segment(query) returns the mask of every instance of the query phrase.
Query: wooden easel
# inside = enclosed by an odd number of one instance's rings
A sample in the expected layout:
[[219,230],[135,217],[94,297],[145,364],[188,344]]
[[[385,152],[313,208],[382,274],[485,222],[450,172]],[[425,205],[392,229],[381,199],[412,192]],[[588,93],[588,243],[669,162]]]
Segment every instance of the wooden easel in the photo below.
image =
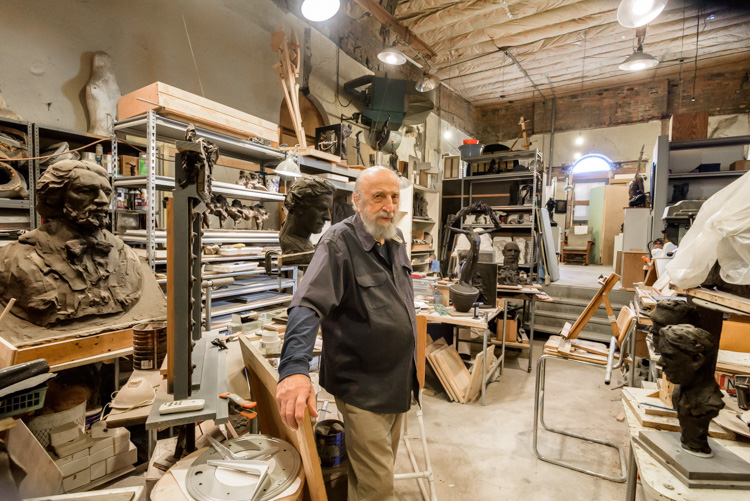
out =
[[617,325],[617,318],[611,306],[609,298],[609,294],[621,277],[615,273],[611,273],[608,277],[599,279],[600,288],[591,300],[573,325],[566,323],[560,335],[567,339],[576,339],[585,326],[591,319],[594,315],[600,304],[604,302],[615,339],[620,337],[620,331]]

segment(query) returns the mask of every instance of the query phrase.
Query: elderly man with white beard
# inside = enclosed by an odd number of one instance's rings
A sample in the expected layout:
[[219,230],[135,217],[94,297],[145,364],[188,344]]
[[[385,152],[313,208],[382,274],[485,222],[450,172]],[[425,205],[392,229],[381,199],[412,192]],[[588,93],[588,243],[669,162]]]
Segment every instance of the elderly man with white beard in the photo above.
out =
[[276,397],[281,416],[287,426],[295,430],[303,421],[305,408],[316,418],[316,399],[309,375],[309,365],[318,328],[322,329],[323,349],[320,377],[321,385],[335,397],[337,407],[344,417],[346,450],[350,464],[348,490],[348,500],[395,500],[393,469],[404,415],[409,409],[416,389],[416,318],[413,305],[412,271],[401,233],[394,224],[399,202],[399,183],[395,172],[383,167],[372,167],[362,171],[356,182],[353,199],[357,213],[333,226],[321,239],[308,269],[290,305],[288,323],[279,367],[280,377]]

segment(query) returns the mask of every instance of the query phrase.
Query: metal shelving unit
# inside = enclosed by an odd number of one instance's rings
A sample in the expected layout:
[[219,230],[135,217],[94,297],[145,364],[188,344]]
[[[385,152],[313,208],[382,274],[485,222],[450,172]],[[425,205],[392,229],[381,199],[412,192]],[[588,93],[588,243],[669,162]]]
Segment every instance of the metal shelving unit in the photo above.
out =
[[[38,169],[36,161],[32,160],[31,161],[21,162],[12,161],[7,163],[21,174],[25,179],[27,183],[28,195],[28,199],[0,199],[0,209],[13,209],[8,215],[28,215],[29,222],[28,229],[35,229],[38,225],[38,220],[34,200],[35,202],[36,181],[38,177]],[[33,137],[34,127],[32,123],[5,118],[0,118],[0,126],[14,130],[20,133],[26,134],[26,143],[25,147],[28,157],[35,157]],[[12,227],[7,231],[13,231]],[[1,226],[0,230],[4,230]]]
[[[529,263],[519,266],[528,268],[534,273],[538,267],[538,262],[541,258],[539,236],[536,220],[536,213],[539,206],[541,193],[537,189],[542,174],[537,170],[542,164],[542,153],[538,150],[500,152],[463,159],[461,160],[467,164],[466,171],[470,170],[472,164],[495,162],[499,163],[517,161],[525,161],[527,170],[516,170],[494,174],[468,175],[460,178],[461,208],[471,205],[479,198],[496,198],[498,194],[475,193],[475,185],[490,184],[494,187],[502,187],[507,183],[511,183],[515,181],[524,182],[532,186],[531,198],[532,204],[506,205],[497,205],[489,204],[495,211],[510,212],[528,212],[530,216],[527,223],[519,224],[504,223],[500,225],[500,229],[503,233],[514,236],[520,236],[519,232],[529,233],[532,247]],[[461,226],[474,228],[491,229],[492,225],[468,223]],[[492,234],[497,235],[499,231]]]
[[[171,143],[184,139],[187,123],[160,116],[152,110],[143,115],[118,122],[114,125],[115,138],[112,143],[114,165],[118,165],[118,138],[131,137],[145,138],[147,175],[133,176],[119,176],[113,171],[114,188],[137,188],[146,190],[146,207],[136,213],[146,213],[146,227],[139,230],[128,230],[119,235],[127,242],[146,246],[147,259],[152,269],[166,265],[166,260],[155,258],[156,245],[166,246],[166,230],[157,228],[157,215],[156,192],[170,192],[174,190],[175,178],[158,173],[157,152],[157,141]],[[282,277],[267,276],[263,267],[243,271],[203,275],[203,280],[210,281],[225,278],[235,278],[235,283],[215,290],[204,289],[203,297],[205,302],[203,318],[210,317],[207,328],[213,327],[219,317],[285,303],[291,299],[297,285],[297,267],[291,266],[281,269],[290,276]],[[251,141],[236,138],[196,126],[197,135],[218,146],[221,157],[231,157],[259,164],[262,172],[266,167],[274,167],[287,156],[280,150]],[[207,229],[202,232],[202,244],[229,244],[242,243],[253,246],[279,247],[278,230],[239,230]],[[283,202],[285,194],[249,189],[235,184],[213,181],[211,193],[224,195],[229,200],[236,199],[266,202]],[[265,259],[263,255],[225,256],[202,256],[202,263],[235,262]],[[159,284],[166,285],[166,279],[158,279]]]

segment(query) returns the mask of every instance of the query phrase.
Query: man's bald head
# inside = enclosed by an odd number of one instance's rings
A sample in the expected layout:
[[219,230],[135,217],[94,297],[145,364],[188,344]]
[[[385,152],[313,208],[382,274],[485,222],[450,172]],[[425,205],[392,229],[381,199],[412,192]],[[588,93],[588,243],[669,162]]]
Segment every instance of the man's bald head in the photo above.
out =
[[356,180],[353,198],[354,205],[359,213],[367,230],[376,240],[382,241],[396,237],[395,217],[398,209],[400,192],[398,178],[394,172],[387,168],[379,166],[375,166],[362,171]]
[[354,195],[360,202],[363,200],[365,187],[369,186],[374,182],[379,182],[383,180],[391,179],[397,183],[398,183],[398,175],[390,169],[382,166],[373,166],[361,171],[355,182],[354,191]]

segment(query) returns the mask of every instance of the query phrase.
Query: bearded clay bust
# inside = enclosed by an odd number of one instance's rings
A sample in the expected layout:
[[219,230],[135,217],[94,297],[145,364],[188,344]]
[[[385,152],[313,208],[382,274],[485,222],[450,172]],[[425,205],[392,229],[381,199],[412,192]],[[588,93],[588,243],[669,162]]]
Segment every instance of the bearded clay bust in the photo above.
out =
[[681,428],[681,443],[683,450],[702,457],[710,457],[712,453],[707,440],[709,424],[724,406],[720,389],[714,378],[714,369],[718,346],[714,343],[712,335],[707,331],[688,324],[679,324],[665,327],[660,330],[658,346],[661,356],[658,362],[662,367],[667,379],[675,385],[672,397],[673,402]]
[[34,324],[46,327],[63,321],[127,311],[140,297],[143,278],[138,257],[132,249],[105,228],[112,192],[107,171],[95,163],[67,159],[51,165],[40,178],[37,185],[37,209],[46,222],[40,227],[21,236],[19,240],[0,249],[0,302],[6,305],[11,298],[16,298],[16,307],[11,311],[16,315]]
[[[301,177],[293,184],[286,196],[283,206],[287,209],[288,215],[279,234],[282,255],[296,254],[315,250],[309,239],[311,234],[316,234],[321,232],[326,222],[331,220],[330,212],[333,205],[333,196],[336,189],[328,182],[319,178],[309,177]],[[307,264],[312,257],[311,253],[304,261],[284,259],[285,263]]]
[[499,268],[498,281],[500,284],[507,285],[518,285],[521,281],[518,267],[520,255],[520,247],[514,242],[508,242],[504,245],[503,252],[503,265]]

